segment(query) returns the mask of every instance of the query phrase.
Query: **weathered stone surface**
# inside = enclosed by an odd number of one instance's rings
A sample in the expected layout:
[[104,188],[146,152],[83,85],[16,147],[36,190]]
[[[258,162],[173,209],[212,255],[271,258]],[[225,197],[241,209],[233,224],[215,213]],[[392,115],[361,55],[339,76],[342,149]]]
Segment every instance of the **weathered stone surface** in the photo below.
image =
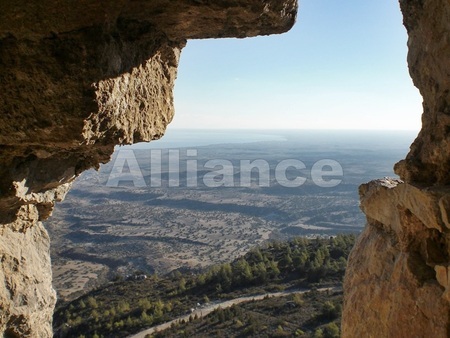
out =
[[51,286],[51,267],[49,247],[50,240],[46,231],[39,219],[39,211],[35,205],[31,204],[22,206],[17,215],[18,217],[14,223],[4,225],[0,230],[1,237],[0,246],[0,302],[1,306],[0,317],[0,331],[7,337],[52,337],[52,332],[50,324],[56,299],[56,295]]
[[408,62],[411,76],[423,97],[423,104],[424,112],[422,118],[422,129],[419,135],[411,147],[411,151],[405,159],[396,165],[396,173],[406,181],[413,181],[428,184],[450,184],[449,168],[450,164],[450,16],[450,2],[446,0],[399,0],[404,17],[404,23],[408,33]]
[[360,186],[361,208],[367,214],[368,224],[351,254],[345,280],[345,300],[343,318],[343,337],[410,337],[412,332],[414,337],[447,337],[450,320],[450,304],[445,290],[449,287],[447,267],[450,251],[448,230],[443,224],[439,201],[450,192],[445,188],[419,188],[399,180],[383,179]]
[[[62,148],[77,147],[81,145],[129,143],[158,138],[163,135],[166,126],[172,119],[174,113],[172,92],[180,53],[184,41],[173,42],[168,40],[163,33],[153,30],[153,26],[132,22],[121,22],[111,32],[99,27],[90,27],[80,31],[60,34],[37,41],[19,40],[14,37],[8,37],[0,41],[0,88],[3,94],[0,98],[0,144],[5,145],[25,144],[58,146]],[[133,30],[138,32],[131,36]]]
[[246,37],[286,32],[294,24],[297,11],[297,0],[276,1],[272,0],[171,0],[118,0],[105,3],[93,0],[80,0],[75,2],[68,0],[43,0],[31,2],[19,0],[0,2],[0,39],[11,34],[18,38],[37,39],[52,33],[72,32],[92,26],[114,26],[118,19],[123,19],[149,23],[157,30],[162,31],[171,39],[192,39],[234,37]]
[[218,1],[200,0],[121,0],[105,2],[90,0],[54,0],[24,1],[0,1],[0,3],[0,289],[0,334],[9,337],[50,337],[52,312],[55,302],[55,294],[51,286],[51,274],[48,236],[40,221],[50,216],[55,202],[62,199],[73,181],[82,171],[108,161],[115,145],[159,139],[174,116],[172,92],[181,50],[189,38],[242,37],[285,32],[295,23],[297,0],[222,0]]
[[395,166],[395,171],[406,183],[387,179],[374,181],[360,187],[361,207],[367,216],[367,225],[350,256],[344,284],[344,306],[342,326],[342,337],[450,337],[449,257],[450,237],[450,95],[450,0],[399,0],[408,34],[408,61],[410,73],[424,100],[423,127],[406,158]]
[[[296,0],[216,0],[93,1],[43,0],[28,2],[18,0],[0,2],[0,166],[0,332],[9,337],[51,337],[51,313],[56,299],[52,290],[47,234],[39,221],[50,215],[54,201],[63,197],[71,182],[80,172],[108,160],[114,145],[160,138],[173,116],[172,90],[179,56],[187,38],[241,37],[283,32],[291,27],[295,19]],[[450,159],[449,143],[450,123],[450,2],[446,0],[400,0],[408,35],[410,73],[424,100],[423,128],[405,160],[397,164],[395,169],[405,183],[387,180],[374,182],[361,188],[362,207],[368,218],[368,224],[351,255],[345,283],[345,304],[343,316],[343,337],[445,337],[449,336],[449,242],[450,196],[448,192]]]

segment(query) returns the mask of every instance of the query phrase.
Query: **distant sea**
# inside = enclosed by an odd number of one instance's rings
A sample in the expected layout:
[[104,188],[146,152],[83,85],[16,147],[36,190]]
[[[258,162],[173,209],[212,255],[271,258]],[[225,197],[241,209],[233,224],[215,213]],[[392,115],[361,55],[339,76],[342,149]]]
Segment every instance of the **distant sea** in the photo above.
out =
[[204,130],[182,129],[170,129],[170,126],[164,136],[159,140],[153,141],[149,143],[139,143],[129,146],[122,147],[121,149],[160,149],[175,148],[198,147],[215,145],[238,144],[242,144],[260,142],[286,142],[312,148],[320,147],[334,149],[338,148],[355,149],[395,149],[407,151],[410,145],[414,140],[419,131],[396,131],[390,130],[386,131],[354,130],[241,130]]

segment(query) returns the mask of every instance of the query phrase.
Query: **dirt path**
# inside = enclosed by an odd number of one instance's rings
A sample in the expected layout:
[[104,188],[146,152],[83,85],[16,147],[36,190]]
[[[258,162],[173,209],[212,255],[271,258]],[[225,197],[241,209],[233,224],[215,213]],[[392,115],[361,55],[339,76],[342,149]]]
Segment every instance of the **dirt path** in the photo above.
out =
[[[158,331],[162,331],[169,328],[172,324],[176,324],[182,321],[188,321],[190,316],[195,317],[196,314],[199,318],[205,316],[212,312],[220,307],[223,309],[230,307],[233,305],[255,300],[261,300],[267,297],[280,297],[298,293],[302,294],[311,290],[306,288],[306,290],[284,291],[283,292],[269,293],[243,297],[238,298],[217,303],[211,303],[203,308],[199,308],[195,309],[192,313],[181,316],[175,319],[165,323],[144,330],[136,334],[128,337],[131,338],[145,338],[146,335],[150,335]],[[341,289],[332,287],[330,288],[320,288],[316,290],[320,292],[331,291],[336,291]]]

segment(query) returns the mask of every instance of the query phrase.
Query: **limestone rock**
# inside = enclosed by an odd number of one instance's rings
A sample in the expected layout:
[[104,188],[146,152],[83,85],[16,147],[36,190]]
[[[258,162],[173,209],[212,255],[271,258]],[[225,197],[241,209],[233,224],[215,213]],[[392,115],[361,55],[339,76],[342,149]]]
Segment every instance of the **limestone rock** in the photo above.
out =
[[449,257],[450,237],[450,86],[450,2],[446,0],[399,0],[408,34],[408,61],[410,73],[424,100],[423,126],[406,159],[396,164],[395,170],[405,182],[387,179],[374,181],[360,187],[361,207],[367,216],[367,226],[355,246],[350,256],[344,284],[344,306],[342,322],[342,337],[450,337]]
[[[106,2],[90,0],[68,1],[39,0],[30,2],[2,0],[0,7],[0,160],[0,332],[9,337],[51,337],[51,313],[56,299],[51,286],[51,274],[47,234],[40,221],[50,215],[54,202],[62,198],[75,177],[84,170],[108,160],[115,145],[156,139],[162,136],[174,113],[172,92],[180,52],[189,38],[241,37],[284,32],[294,24],[297,5],[296,0],[153,0],[121,0]],[[367,213],[368,224],[351,255],[345,282],[345,303],[343,315],[343,337],[449,337],[449,268],[450,166],[450,2],[446,0],[400,0],[409,39],[408,61],[412,78],[424,98],[423,128],[406,159],[398,163],[395,169],[405,183],[391,180],[376,181],[361,187],[362,208]]]
[[397,180],[383,179],[368,183],[360,188],[362,210],[367,214],[368,224],[356,244],[350,256],[345,279],[345,298],[342,329],[344,337],[410,337],[412,332],[414,337],[447,337],[448,328],[450,323],[450,305],[446,291],[449,287],[447,267],[450,252],[448,230],[442,219],[440,200],[449,194],[448,188],[420,188]]
[[0,254],[1,267],[0,272],[0,331],[7,337],[52,337],[51,321],[54,305],[56,301],[56,294],[50,285],[52,281],[50,255],[50,240],[46,231],[41,222],[38,221],[39,213],[36,206],[31,204],[21,207],[18,213],[18,217],[15,222],[3,225],[1,229]]
[[411,147],[411,151],[405,159],[396,165],[396,172],[406,181],[413,181],[428,184],[440,184],[445,185],[450,184],[449,168],[450,164],[450,61],[450,4],[448,0],[437,0],[433,1],[421,0],[399,0],[404,17],[404,23],[408,33],[408,61],[410,73],[414,83],[423,97],[423,104],[424,112],[422,118],[422,129]]

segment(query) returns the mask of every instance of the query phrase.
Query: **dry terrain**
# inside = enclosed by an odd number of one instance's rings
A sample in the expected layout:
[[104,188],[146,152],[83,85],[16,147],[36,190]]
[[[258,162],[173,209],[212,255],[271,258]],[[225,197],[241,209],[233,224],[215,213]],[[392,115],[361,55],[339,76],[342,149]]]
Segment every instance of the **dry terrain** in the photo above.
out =
[[[77,180],[64,202],[58,204],[53,216],[46,224],[52,238],[52,255],[55,287],[60,297],[70,299],[114,278],[123,278],[138,271],[147,275],[154,273],[164,274],[175,269],[197,269],[231,260],[245,253],[252,247],[270,239],[286,239],[295,236],[328,236],[345,232],[359,233],[366,222],[359,209],[358,186],[372,178],[392,175],[392,164],[406,151],[402,145],[387,151],[382,146],[349,142],[335,145],[305,144],[293,140],[289,142],[260,142],[196,147],[198,187],[187,187],[186,162],[188,149],[179,147],[180,158],[179,187],[170,187],[167,151],[163,149],[162,162],[162,186],[151,188],[151,149],[133,149],[134,153],[146,183],[147,187],[134,187],[128,181],[116,187],[107,185],[109,175],[114,165],[118,151],[131,148],[120,148],[111,161],[97,172],[93,170],[86,172]],[[308,171],[317,160],[332,159],[340,163],[344,172],[341,185],[331,188],[322,188],[314,185]],[[211,173],[212,169],[205,168],[205,162],[212,159],[225,159],[233,163],[233,187],[207,187],[202,180],[207,172]],[[239,187],[240,171],[239,162],[243,160],[265,159],[270,165],[270,187],[258,186],[257,172],[253,172],[251,187]],[[286,173],[289,178],[300,176],[309,178],[305,184],[296,188],[283,187],[275,180],[273,172],[277,164],[284,159],[298,159],[305,163],[306,170],[291,170]],[[125,164],[123,172],[130,170]]]

